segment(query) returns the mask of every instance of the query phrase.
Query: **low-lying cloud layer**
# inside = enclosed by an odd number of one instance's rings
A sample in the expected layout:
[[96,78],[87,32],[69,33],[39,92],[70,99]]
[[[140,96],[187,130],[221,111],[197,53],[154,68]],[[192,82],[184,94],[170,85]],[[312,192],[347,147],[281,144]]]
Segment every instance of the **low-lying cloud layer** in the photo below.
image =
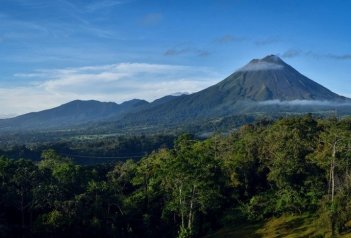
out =
[[116,64],[47,70],[37,70],[33,72],[16,74],[15,76],[27,81],[26,85],[9,88],[0,88],[0,106],[2,110],[3,117],[9,114],[19,114],[51,108],[75,99],[87,100],[92,99],[103,101],[113,101],[118,103],[135,98],[145,99],[151,101],[163,96],[178,92],[195,92],[207,87],[219,81],[221,77],[217,74],[206,68],[173,65],[138,63],[120,63]]
[[266,100],[268,101],[263,101],[258,103],[258,104],[263,105],[273,105],[292,106],[330,106],[334,107],[347,106],[351,106],[351,101],[339,102],[334,101],[330,101],[310,100],[293,100],[289,101],[273,100]]

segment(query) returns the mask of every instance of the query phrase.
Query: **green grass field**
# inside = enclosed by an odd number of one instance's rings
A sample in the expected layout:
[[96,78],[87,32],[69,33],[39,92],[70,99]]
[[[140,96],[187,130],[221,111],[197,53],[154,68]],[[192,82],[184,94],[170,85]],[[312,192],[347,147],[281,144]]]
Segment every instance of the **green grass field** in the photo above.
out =
[[[318,238],[331,237],[329,233],[325,232],[323,229],[317,228],[316,222],[315,218],[308,215],[295,216],[291,215],[287,215],[277,218],[273,218],[264,222],[256,224],[250,224],[237,226],[233,226],[224,228],[213,234],[206,237],[207,238],[308,238]],[[345,238],[351,238],[351,233],[346,234],[340,234],[336,237]]]

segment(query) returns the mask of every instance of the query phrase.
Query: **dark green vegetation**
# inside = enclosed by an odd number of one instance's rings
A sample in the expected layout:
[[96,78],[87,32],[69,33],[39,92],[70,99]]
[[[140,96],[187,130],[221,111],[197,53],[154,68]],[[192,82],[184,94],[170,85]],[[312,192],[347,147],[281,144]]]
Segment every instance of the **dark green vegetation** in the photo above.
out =
[[[74,101],[55,108],[39,112],[26,114],[15,118],[0,120],[0,131],[10,135],[21,133],[32,134],[58,133],[62,135],[71,134],[77,135],[82,134],[95,134],[118,133],[125,135],[127,133],[176,132],[196,127],[200,129],[197,133],[206,133],[214,130],[202,125],[212,121],[220,121],[233,117],[250,118],[244,122],[252,122],[251,118],[260,118],[262,114],[277,117],[284,115],[298,113],[302,114],[313,113],[324,115],[336,110],[342,115],[351,113],[351,100],[336,94],[301,74],[276,56],[272,55],[259,60],[253,60],[248,64],[217,84],[198,92],[189,95],[171,96],[166,96],[149,103],[143,100],[133,100],[125,102],[119,105],[115,103],[105,103],[94,101]],[[235,120],[239,122],[243,120]]]
[[315,119],[310,116],[281,119],[273,123],[265,121],[256,124],[246,125],[229,135],[215,135],[205,140],[197,140],[188,135],[178,136],[172,149],[162,148],[151,153],[138,161],[129,160],[111,165],[82,166],[74,164],[70,160],[57,155],[52,149],[43,152],[41,161],[35,163],[25,160],[0,159],[0,236],[45,237],[201,237],[211,234],[215,237],[295,237],[338,237],[351,232],[351,119]]
[[111,136],[105,137],[97,136],[81,136],[64,140],[61,142],[34,143],[24,144],[19,143],[19,141],[12,141],[7,138],[6,143],[0,143],[0,156],[16,159],[25,158],[34,161],[40,161],[42,152],[49,149],[53,149],[59,156],[71,158],[73,162],[84,165],[107,163],[113,163],[117,161],[124,161],[128,159],[134,159],[138,160],[153,151],[160,148],[171,148],[174,142],[175,136],[169,135],[152,135],[148,136]]

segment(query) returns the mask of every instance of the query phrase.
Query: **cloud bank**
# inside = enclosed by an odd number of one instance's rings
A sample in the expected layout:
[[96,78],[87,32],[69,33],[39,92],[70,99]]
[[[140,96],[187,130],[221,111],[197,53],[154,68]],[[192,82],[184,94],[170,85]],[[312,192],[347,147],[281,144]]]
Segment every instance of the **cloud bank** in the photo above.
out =
[[331,106],[335,107],[346,106],[351,106],[351,102],[350,101],[344,102],[327,101],[315,100],[293,100],[289,101],[273,100],[266,100],[268,101],[257,102],[261,105],[273,105],[292,106]]
[[222,76],[206,68],[174,65],[139,63],[121,63],[115,64],[46,70],[37,70],[33,72],[23,73],[19,73],[14,76],[27,81],[26,85],[9,88],[0,88],[0,106],[2,110],[2,116],[10,114],[19,114],[51,108],[75,99],[88,100],[93,99],[103,101],[113,101],[118,103],[136,98],[144,99],[151,101],[160,97],[178,92],[195,92],[207,87],[219,81]]

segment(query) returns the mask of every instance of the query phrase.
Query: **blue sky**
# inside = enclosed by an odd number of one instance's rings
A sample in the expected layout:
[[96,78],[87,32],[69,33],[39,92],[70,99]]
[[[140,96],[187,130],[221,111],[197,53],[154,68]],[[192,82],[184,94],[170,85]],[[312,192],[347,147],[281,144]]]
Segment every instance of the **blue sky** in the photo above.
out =
[[76,99],[93,99],[120,102],[134,98],[142,98],[150,101],[165,95],[180,92],[194,92],[216,83],[245,64],[253,58],[260,58],[270,54],[277,54],[302,73],[321,84],[340,94],[351,97],[350,77],[351,71],[351,16],[351,5],[350,1],[302,0],[186,0],[0,0],[0,114],[0,118],[48,108]]

